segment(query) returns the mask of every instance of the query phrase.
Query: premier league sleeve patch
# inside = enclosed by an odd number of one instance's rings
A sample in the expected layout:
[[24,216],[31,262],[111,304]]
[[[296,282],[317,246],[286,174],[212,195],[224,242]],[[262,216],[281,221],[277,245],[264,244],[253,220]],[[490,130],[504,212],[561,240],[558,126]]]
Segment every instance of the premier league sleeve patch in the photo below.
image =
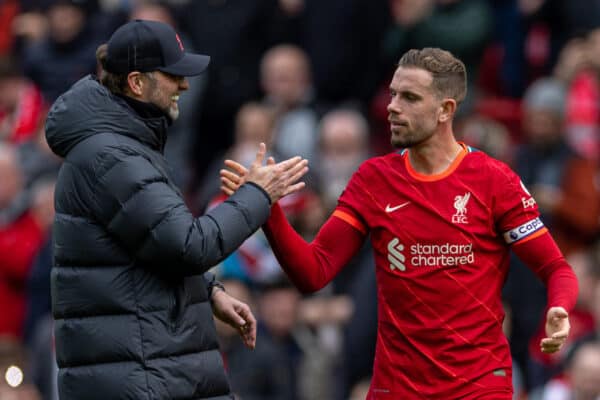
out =
[[505,240],[507,244],[511,244],[519,241],[543,229],[544,225],[540,218],[538,217],[508,231],[503,234]]

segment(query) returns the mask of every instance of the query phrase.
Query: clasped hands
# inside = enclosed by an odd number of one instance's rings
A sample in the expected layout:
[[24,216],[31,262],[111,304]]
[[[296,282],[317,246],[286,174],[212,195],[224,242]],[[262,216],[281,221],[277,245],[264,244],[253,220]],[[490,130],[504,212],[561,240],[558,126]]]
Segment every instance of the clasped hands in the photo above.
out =
[[276,163],[272,157],[267,158],[266,165],[263,165],[266,154],[266,144],[260,143],[259,148],[254,161],[248,169],[234,160],[225,160],[225,166],[231,169],[231,171],[224,169],[220,170],[221,184],[221,190],[228,195],[233,194],[244,182],[251,182],[263,188],[270,198],[272,204],[276,202],[282,197],[300,190],[304,188],[305,183],[297,181],[308,172],[308,161],[298,156]]
[[[229,171],[224,169],[220,171],[221,179],[221,190],[228,195],[232,195],[244,182],[252,182],[264,189],[269,196],[272,204],[276,202],[282,197],[300,190],[304,188],[305,183],[297,181],[308,172],[307,161],[297,156],[278,163],[271,157],[267,158],[266,165],[263,165],[266,154],[266,147],[265,143],[260,143],[256,157],[249,169],[232,160],[226,160],[225,165],[233,171]],[[213,314],[219,319],[237,330],[246,346],[251,349],[255,348],[257,323],[255,318],[249,306],[229,295],[222,290],[215,288],[212,297]]]

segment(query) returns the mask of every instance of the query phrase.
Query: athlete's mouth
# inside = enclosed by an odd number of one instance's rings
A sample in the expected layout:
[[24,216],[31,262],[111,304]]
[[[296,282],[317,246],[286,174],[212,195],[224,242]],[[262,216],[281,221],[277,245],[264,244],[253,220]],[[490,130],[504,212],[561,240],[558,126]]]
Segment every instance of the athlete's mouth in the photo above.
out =
[[408,123],[404,121],[401,121],[391,120],[389,121],[392,128],[404,127],[408,126]]

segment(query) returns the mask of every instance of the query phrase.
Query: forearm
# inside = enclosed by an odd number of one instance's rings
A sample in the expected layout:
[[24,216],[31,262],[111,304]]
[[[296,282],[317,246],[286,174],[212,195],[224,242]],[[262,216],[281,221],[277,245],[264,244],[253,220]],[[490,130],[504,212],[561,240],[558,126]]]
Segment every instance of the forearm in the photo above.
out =
[[578,282],[576,276],[564,259],[562,259],[551,265],[545,267],[550,271],[546,284],[548,297],[547,308],[559,306],[565,308],[565,310],[570,311],[573,309],[577,301],[578,291]]
[[280,206],[276,203],[272,208],[271,215],[263,228],[274,253],[285,272],[295,285],[303,292],[313,292],[320,289],[330,282],[358,250],[364,240],[364,236],[348,224],[335,217],[330,217],[323,226],[312,243],[307,243],[289,224]]
[[533,270],[540,279],[546,285],[548,297],[547,304],[548,308],[558,306],[565,308],[568,312],[572,310],[576,304],[578,293],[578,286],[577,279],[572,269],[565,260],[559,249],[549,233],[545,233],[539,237],[523,243],[519,243],[513,246],[513,250],[516,254],[529,268]]
[[211,266],[219,262],[240,246],[249,236],[264,224],[270,214],[270,204],[267,194],[255,185],[247,184],[224,202],[212,209],[204,216],[198,219],[200,225],[206,230],[215,229],[213,235],[205,238],[209,245],[205,247],[206,251],[203,257],[202,264]]

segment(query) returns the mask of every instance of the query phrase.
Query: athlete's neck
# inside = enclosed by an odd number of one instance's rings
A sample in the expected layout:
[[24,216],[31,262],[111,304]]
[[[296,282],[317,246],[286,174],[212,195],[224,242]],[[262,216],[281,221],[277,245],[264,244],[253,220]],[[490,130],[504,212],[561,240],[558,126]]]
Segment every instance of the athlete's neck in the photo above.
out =
[[464,150],[462,146],[455,139],[452,134],[447,140],[441,140],[429,141],[410,148],[408,154],[410,163],[413,169],[417,172],[424,175],[437,175],[442,173],[449,167],[459,154]]

